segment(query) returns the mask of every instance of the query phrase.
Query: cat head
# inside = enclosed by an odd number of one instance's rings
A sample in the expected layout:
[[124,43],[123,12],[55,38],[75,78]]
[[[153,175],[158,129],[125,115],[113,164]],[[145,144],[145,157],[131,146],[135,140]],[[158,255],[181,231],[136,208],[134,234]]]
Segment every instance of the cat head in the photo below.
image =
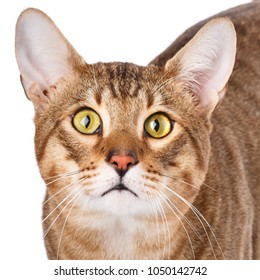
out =
[[37,9],[28,9],[22,13],[18,20],[16,28],[16,56],[21,75],[22,84],[26,94],[33,103],[36,111],[35,121],[36,127],[35,143],[37,158],[41,173],[46,182],[48,192],[59,202],[67,197],[86,211],[119,215],[130,213],[134,215],[154,215],[163,211],[171,214],[173,206],[185,213],[196,196],[206,176],[210,152],[210,119],[213,111],[224,95],[226,85],[234,65],[236,46],[236,35],[232,24],[227,18],[217,18],[206,24],[185,47],[166,63],[165,67],[158,67],[154,65],[143,67],[127,63],[107,63],[87,64],[66,39],[47,15]]

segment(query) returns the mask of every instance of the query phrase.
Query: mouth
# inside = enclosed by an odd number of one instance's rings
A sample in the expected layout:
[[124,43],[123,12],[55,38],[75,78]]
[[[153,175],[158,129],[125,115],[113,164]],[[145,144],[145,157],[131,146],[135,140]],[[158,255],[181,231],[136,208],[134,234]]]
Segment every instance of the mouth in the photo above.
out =
[[125,186],[125,185],[121,183],[117,185],[104,192],[102,195],[102,197],[109,193],[113,191],[117,191],[121,192],[123,191],[127,191],[134,195],[134,196],[138,197],[137,194]]

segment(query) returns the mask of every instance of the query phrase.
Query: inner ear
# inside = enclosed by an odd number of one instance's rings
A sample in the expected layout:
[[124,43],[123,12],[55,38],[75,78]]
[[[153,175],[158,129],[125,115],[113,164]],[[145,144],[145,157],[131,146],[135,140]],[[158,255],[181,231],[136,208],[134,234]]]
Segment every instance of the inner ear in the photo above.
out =
[[47,96],[43,93],[62,78],[68,77],[74,74],[77,64],[81,65],[85,64],[84,60],[78,55],[71,45],[62,34],[50,18],[40,10],[30,8],[23,12],[18,19],[16,27],[16,36],[15,41],[16,57],[21,76],[22,84],[26,94],[34,103],[38,108],[45,107],[35,103],[46,101]]
[[208,23],[196,34],[194,38],[171,59],[167,63],[165,67],[169,70],[173,68],[178,69],[177,79],[185,84],[199,101],[199,109],[202,115],[210,115],[214,109],[223,97],[225,92],[225,88],[228,80],[232,72],[235,60],[236,46],[236,35],[232,22],[226,18],[217,18]]

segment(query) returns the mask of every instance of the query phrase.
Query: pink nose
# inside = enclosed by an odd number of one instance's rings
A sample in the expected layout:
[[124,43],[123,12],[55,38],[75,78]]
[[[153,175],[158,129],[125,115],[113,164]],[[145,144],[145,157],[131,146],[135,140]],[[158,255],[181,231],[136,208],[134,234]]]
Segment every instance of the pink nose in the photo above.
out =
[[128,170],[132,165],[136,164],[136,161],[133,156],[129,155],[121,155],[115,154],[117,155],[112,155],[110,159],[108,160],[111,165],[113,165],[116,170],[119,174],[121,176],[123,176]]

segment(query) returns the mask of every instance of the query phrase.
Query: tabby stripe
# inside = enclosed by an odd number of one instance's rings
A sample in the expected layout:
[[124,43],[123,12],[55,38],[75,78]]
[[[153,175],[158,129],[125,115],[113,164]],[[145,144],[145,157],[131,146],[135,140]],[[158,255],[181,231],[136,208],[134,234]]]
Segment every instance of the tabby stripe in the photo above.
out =
[[149,109],[154,103],[154,98],[153,93],[152,95],[149,91],[147,94],[147,108]]
[[111,89],[112,94],[114,98],[117,98],[117,94],[114,86],[113,81],[115,77],[114,73],[110,66],[109,66],[105,68],[107,69],[106,70],[108,77],[109,75],[109,85]]
[[187,136],[185,134],[181,134],[174,142],[172,147],[169,147],[169,151],[166,158],[164,156],[163,163],[165,168],[167,168],[169,164],[170,161],[172,166],[174,164],[173,162],[176,158],[177,156],[185,145],[186,145],[187,141]]
[[203,153],[202,151],[202,147],[197,140],[196,137],[193,136],[191,132],[192,131],[189,131],[186,127],[186,132],[188,133],[193,146],[194,146],[195,149],[196,157],[199,169],[202,170],[204,170],[206,166],[205,161],[203,156],[202,158]]
[[83,149],[80,149],[81,145],[75,140],[73,142],[73,138],[72,135],[65,130],[61,128],[60,128],[58,132],[57,137],[60,142],[61,145],[68,151],[70,156],[75,162],[79,162],[80,161],[80,157],[82,157],[82,154],[86,153],[86,150],[82,148]]
[[96,91],[98,92],[95,92],[95,99],[98,105],[100,105],[102,101],[102,95],[100,91]]
[[34,141],[38,142],[39,147],[38,147],[36,151],[37,151],[36,156],[37,156],[37,160],[39,163],[42,159],[45,153],[46,147],[50,138],[54,135],[55,130],[59,124],[59,121],[55,123],[44,139],[40,142],[37,140],[38,136],[37,138],[38,133],[36,133],[36,140]]

